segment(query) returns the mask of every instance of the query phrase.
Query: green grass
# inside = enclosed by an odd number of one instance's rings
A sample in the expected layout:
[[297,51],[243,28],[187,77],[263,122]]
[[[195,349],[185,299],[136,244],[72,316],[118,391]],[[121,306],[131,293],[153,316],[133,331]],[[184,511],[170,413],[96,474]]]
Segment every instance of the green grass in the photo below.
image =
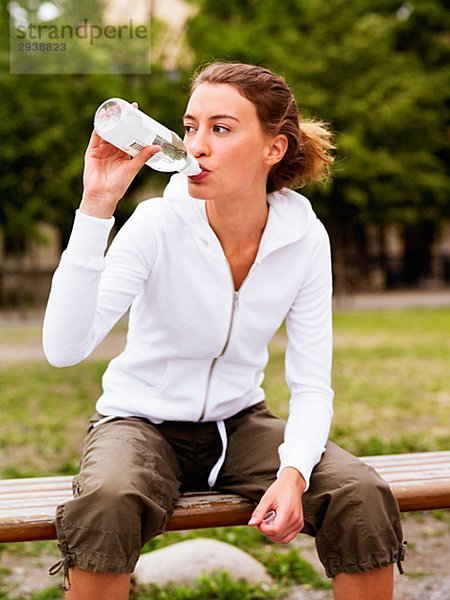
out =
[[[335,392],[335,413],[331,434],[332,439],[353,453],[360,455],[450,449],[450,309],[417,309],[412,310],[337,313],[334,319],[334,352],[333,385]],[[288,389],[284,381],[284,355],[278,344],[272,351],[265,384],[268,400],[279,415],[287,416]]]
[[[356,454],[367,454],[445,449],[450,447],[450,310],[442,309],[338,313],[335,317],[335,340],[333,384],[336,393],[334,418],[331,438]],[[93,413],[95,401],[100,392],[101,375],[106,365],[105,361],[89,361],[75,367],[56,369],[44,363],[0,368],[0,379],[2,418],[0,422],[0,475],[4,477],[30,476],[73,473],[77,470],[79,453],[88,418]],[[286,416],[289,394],[284,378],[283,332],[272,346],[264,384],[269,404],[278,415]]]
[[[450,309],[415,309],[410,310],[337,313],[334,319],[335,340],[333,384],[336,393],[335,410],[331,438],[349,450],[359,455],[381,453],[449,449],[450,445]],[[40,363],[0,368],[0,382],[2,417],[0,421],[0,477],[40,476],[75,473],[86,426],[100,391],[100,380],[107,362],[89,361],[75,367],[59,369]],[[132,598],[163,600],[245,599],[280,597],[285,585],[295,582],[306,582],[315,587],[328,586],[296,552],[284,551],[267,541],[257,530],[242,527],[164,534],[145,546],[147,551],[193,536],[209,536],[237,545],[263,562],[276,581],[273,588],[253,588],[244,583],[234,583],[223,574],[199,581],[194,589],[150,588]],[[286,416],[289,394],[284,378],[283,328],[272,345],[264,385],[269,405],[279,416]],[[14,552],[18,557],[48,551],[48,545],[17,544],[0,546],[0,552]],[[49,600],[61,597],[59,589],[52,587],[34,595],[33,600]],[[40,334],[36,328],[21,328],[20,340],[30,344]],[[0,570],[0,600],[7,600],[6,573]],[[0,340],[6,341],[9,334],[0,331]],[[440,512],[437,518],[448,519],[448,512]]]
[[35,364],[5,368],[0,370],[0,380],[2,416],[0,424],[0,476],[5,477],[15,477],[38,476],[73,473],[77,470],[81,445],[88,417],[94,412],[94,402],[100,391],[100,379],[105,365],[98,362],[87,362],[81,365],[65,369],[57,369],[45,364]]
[[[26,596],[14,594],[14,600],[63,600],[63,593],[60,586],[51,586],[35,593]],[[10,600],[10,596],[6,587],[1,588],[2,584],[0,579],[0,600]]]
[[164,588],[155,585],[151,585],[142,590],[131,594],[131,600],[210,600],[214,599],[221,600],[247,600],[280,599],[281,588],[275,585],[271,586],[264,584],[258,586],[249,584],[243,580],[237,582],[233,581],[227,573],[221,573],[210,576],[200,578],[194,586],[177,586],[170,584]]

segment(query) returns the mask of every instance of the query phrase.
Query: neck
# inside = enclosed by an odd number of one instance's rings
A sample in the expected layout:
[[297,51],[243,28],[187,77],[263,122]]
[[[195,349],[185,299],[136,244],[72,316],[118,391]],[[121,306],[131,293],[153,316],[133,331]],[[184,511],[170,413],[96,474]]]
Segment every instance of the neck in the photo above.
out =
[[226,254],[230,251],[234,253],[238,253],[242,249],[254,244],[258,245],[267,221],[269,209],[265,190],[258,198],[246,201],[241,198],[237,201],[225,202],[221,201],[209,200],[206,203],[206,208],[208,220],[211,227],[217,236]]

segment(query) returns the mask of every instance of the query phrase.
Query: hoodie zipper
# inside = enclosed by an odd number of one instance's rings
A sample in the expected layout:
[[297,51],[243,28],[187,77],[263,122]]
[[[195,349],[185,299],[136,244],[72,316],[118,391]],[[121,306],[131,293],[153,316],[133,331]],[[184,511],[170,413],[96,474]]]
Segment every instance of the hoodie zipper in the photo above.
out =
[[226,260],[233,290],[233,299],[230,320],[228,330],[225,342],[219,355],[212,360],[209,370],[204,402],[202,411],[200,416],[199,421],[203,421],[205,417],[209,393],[213,371],[218,359],[223,356],[229,344],[235,315],[236,311],[239,310],[239,295],[245,283],[247,282],[257,263],[253,263],[246,277],[237,292],[234,288],[234,283],[230,265],[227,259]]

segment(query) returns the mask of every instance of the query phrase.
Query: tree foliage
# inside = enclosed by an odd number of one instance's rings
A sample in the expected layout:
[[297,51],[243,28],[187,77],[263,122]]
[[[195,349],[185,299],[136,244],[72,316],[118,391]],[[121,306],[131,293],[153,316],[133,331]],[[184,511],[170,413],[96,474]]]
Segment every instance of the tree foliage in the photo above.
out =
[[339,149],[332,188],[314,193],[322,199],[320,210],[327,218],[413,222],[424,218],[439,219],[448,212],[449,175],[444,162],[448,157],[448,116],[444,102],[449,99],[449,39],[448,14],[441,0],[428,0],[404,3],[392,0],[316,0],[312,3],[308,0],[197,0],[200,9],[189,25],[189,37],[199,62],[215,58],[262,64],[285,76],[295,93],[303,114],[324,118],[333,124]]
[[[197,63],[219,58],[265,65],[284,75],[296,94],[302,114],[328,120],[335,130],[338,149],[332,185],[314,188],[314,205],[332,233],[343,242],[358,229],[362,232],[366,223],[398,223],[419,233],[424,220],[432,239],[442,219],[450,216],[448,197],[450,180],[447,165],[449,161],[449,14],[443,0],[282,0],[187,0],[199,8],[188,24],[188,39]],[[143,109],[178,132],[187,90],[187,73],[166,73],[161,66],[153,63],[151,75],[112,74],[105,68],[105,75],[9,75],[7,0],[0,0],[0,137],[0,225],[6,232],[10,248],[21,249],[23,240],[35,234],[37,222],[44,220],[57,226],[63,239],[67,236],[80,195],[83,157],[96,107],[107,97],[118,96],[138,101]],[[72,15],[99,18],[104,0],[54,0]],[[145,168],[134,184],[134,191],[151,178],[161,184],[164,178]],[[37,11],[42,0],[17,0],[27,11]],[[152,46],[158,45],[159,24],[152,20]],[[120,203],[119,222],[128,216],[131,205]],[[105,61],[100,52],[89,59]]]
[[[7,0],[0,0],[0,95],[2,99],[0,111],[0,226],[5,231],[8,251],[20,253],[26,239],[38,235],[37,223],[44,221],[57,226],[64,244],[70,231],[74,211],[79,203],[82,187],[83,155],[89,139],[95,110],[107,97],[122,97],[130,101],[136,100],[144,110],[168,125],[180,130],[182,103],[185,92],[182,80],[172,79],[157,65],[152,65],[151,74],[139,74],[129,75],[123,66],[120,74],[90,75],[15,75],[9,73],[8,21]],[[152,177],[157,181],[162,181],[155,172],[145,168],[134,183],[132,190],[136,190]],[[132,209],[131,203],[124,202],[119,205],[118,222],[124,221]],[[68,0],[64,5],[79,15],[84,13]],[[91,1],[87,15],[97,15],[94,8],[102,3]],[[41,2],[21,3],[35,12]],[[153,22],[152,32],[157,38],[158,24]]]

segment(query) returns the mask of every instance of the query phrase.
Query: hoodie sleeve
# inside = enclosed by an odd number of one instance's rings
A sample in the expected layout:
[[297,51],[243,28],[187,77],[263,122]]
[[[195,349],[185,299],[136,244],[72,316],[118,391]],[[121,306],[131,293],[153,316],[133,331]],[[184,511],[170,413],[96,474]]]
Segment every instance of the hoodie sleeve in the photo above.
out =
[[113,241],[106,256],[105,252],[114,219],[102,219],[85,215],[77,211],[67,249],[63,253],[58,267],[54,274],[43,326],[43,341],[44,353],[51,364],[60,367],[77,364],[89,355],[104,338],[121,316],[126,312],[134,298],[141,290],[144,281],[148,278],[156,250],[153,236],[149,235],[147,220],[141,217],[139,207],[120,230]]
[[312,252],[306,277],[286,318],[288,341],[286,352],[286,378],[291,394],[289,412],[284,442],[279,449],[281,465],[277,475],[286,467],[291,466],[298,469],[309,487],[310,473],[323,454],[328,437],[333,413],[333,392],[330,386],[332,355],[332,316],[331,312],[332,284],[330,247],[328,236],[323,226],[318,222],[318,239]]

